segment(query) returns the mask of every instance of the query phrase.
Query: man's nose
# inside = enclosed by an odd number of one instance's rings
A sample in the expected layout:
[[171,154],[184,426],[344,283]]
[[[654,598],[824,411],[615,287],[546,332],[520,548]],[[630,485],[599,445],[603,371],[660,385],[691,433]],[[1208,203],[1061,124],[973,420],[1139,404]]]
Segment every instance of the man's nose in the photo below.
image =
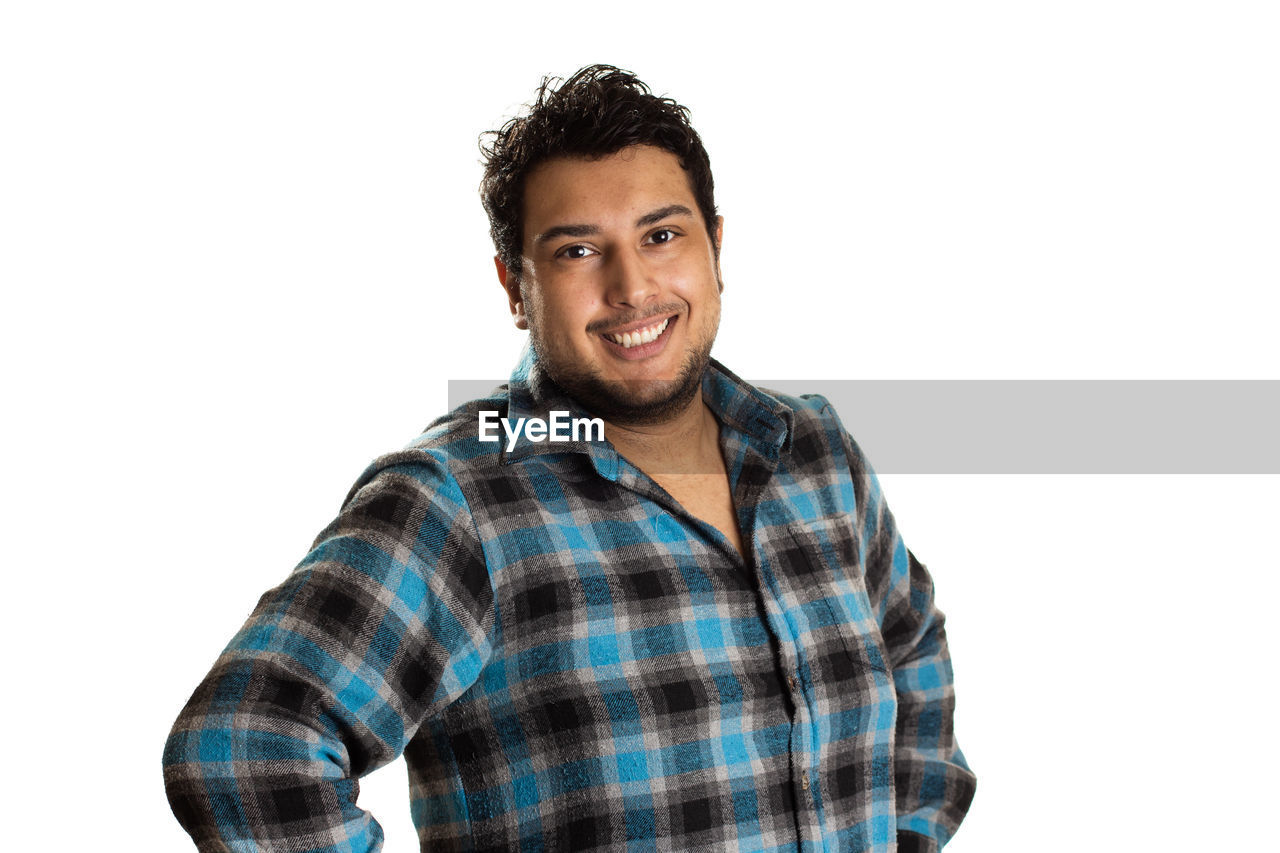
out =
[[639,252],[632,250],[623,250],[613,254],[608,265],[607,298],[611,304],[639,308],[656,295],[658,288],[652,276],[652,271]]

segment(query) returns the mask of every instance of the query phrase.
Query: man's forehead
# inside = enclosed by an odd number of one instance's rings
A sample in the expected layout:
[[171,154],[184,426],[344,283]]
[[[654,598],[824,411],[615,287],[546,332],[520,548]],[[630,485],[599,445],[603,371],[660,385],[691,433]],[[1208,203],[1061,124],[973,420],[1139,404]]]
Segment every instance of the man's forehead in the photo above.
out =
[[525,238],[531,238],[552,226],[588,224],[594,225],[632,223],[640,217],[662,208],[671,208],[670,215],[685,213],[697,216],[697,207],[689,177],[674,154],[647,146],[635,146],[604,157],[558,157],[541,163],[527,176],[523,196]]

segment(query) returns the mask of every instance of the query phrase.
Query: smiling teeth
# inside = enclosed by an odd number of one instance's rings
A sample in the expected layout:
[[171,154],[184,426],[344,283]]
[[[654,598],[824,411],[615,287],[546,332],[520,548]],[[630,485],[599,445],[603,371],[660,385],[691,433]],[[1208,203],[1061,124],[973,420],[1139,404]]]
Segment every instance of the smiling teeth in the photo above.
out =
[[610,334],[605,336],[609,339],[625,348],[629,348],[654,341],[659,337],[668,325],[670,318],[667,318],[657,325],[640,329],[636,331],[620,334]]

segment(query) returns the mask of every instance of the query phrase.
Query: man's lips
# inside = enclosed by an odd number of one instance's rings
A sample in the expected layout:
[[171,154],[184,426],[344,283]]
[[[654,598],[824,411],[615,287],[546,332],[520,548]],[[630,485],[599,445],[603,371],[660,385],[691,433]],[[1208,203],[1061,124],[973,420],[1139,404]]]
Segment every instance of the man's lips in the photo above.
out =
[[607,348],[625,360],[635,360],[649,357],[658,353],[664,348],[670,336],[672,327],[678,322],[678,314],[660,318],[654,318],[600,335]]
[[602,333],[602,337],[611,342],[628,349],[633,347],[650,343],[660,337],[675,317],[671,315],[664,317],[654,317],[617,329]]

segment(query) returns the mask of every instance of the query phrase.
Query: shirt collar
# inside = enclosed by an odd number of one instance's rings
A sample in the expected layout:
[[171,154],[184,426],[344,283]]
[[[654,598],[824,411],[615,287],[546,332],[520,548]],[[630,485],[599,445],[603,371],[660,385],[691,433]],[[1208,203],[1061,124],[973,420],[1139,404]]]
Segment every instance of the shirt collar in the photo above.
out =
[[770,394],[746,382],[713,358],[704,374],[702,384],[703,398],[721,423],[747,435],[757,443],[767,456],[776,457],[789,450],[793,425],[793,413],[790,407]]
[[[789,407],[773,396],[745,382],[713,358],[703,376],[701,388],[704,400],[720,422],[749,438],[766,456],[776,458],[789,449],[793,423],[793,413]],[[507,417],[513,420],[533,417],[548,420],[552,411],[567,411],[572,419],[592,417],[556,384],[538,361],[530,345],[526,345],[508,383],[509,404]],[[511,450],[507,451],[504,434],[501,455],[503,464],[538,455],[552,453],[583,453],[589,455],[602,476],[616,480],[619,460],[617,452],[608,441],[532,442],[522,431]]]

